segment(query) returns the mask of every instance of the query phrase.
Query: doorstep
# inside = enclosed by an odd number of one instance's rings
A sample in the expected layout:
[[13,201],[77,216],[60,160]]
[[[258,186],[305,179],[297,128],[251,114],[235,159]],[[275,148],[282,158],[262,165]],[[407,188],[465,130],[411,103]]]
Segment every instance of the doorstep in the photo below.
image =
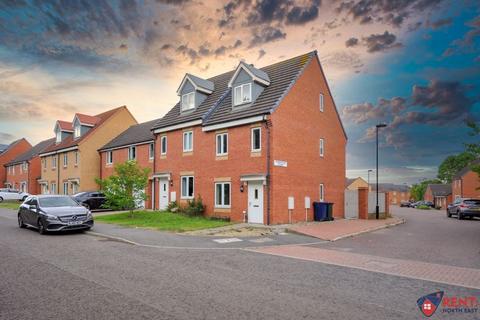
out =
[[318,238],[323,240],[334,241],[385,228],[405,223],[405,219],[393,217],[392,218],[375,220],[353,219],[337,219],[333,221],[303,223],[292,225],[287,228],[288,232],[296,233]]

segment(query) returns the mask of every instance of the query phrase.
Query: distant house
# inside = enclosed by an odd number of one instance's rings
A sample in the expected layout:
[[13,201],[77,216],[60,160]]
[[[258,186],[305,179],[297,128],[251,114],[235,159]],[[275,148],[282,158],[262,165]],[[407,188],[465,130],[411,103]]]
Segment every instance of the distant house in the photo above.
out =
[[452,202],[452,189],[450,184],[428,184],[424,196],[424,200],[433,202],[436,208],[445,209],[447,205]]
[[9,144],[0,154],[0,187],[6,186],[5,182],[6,184],[7,169],[4,164],[6,164],[21,154],[28,150],[32,147],[30,143],[24,138],[15,141]]
[[42,166],[40,184],[42,194],[73,194],[83,191],[93,191],[99,189],[95,179],[99,177],[100,169],[100,156],[97,150],[132,125],[137,123],[125,105],[93,116],[77,113],[71,122],[57,120],[54,129],[55,141],[51,146],[42,151],[40,155]]
[[[379,192],[380,192],[388,193],[389,204],[392,205],[398,205],[403,201],[410,201],[411,199],[410,189],[409,186],[405,185],[399,185],[391,183],[383,183],[379,184]],[[377,190],[376,189],[376,185],[374,183],[373,187],[373,191]]]
[[39,155],[41,152],[50,146],[55,142],[55,138],[50,138],[52,139],[45,140],[39,143],[14,159],[4,165],[7,169],[6,184],[8,187],[32,194],[37,194],[40,192],[38,182],[41,176],[41,161]]
[[480,198],[480,179],[479,175],[471,170],[470,166],[480,164],[480,159],[477,159],[468,166],[467,166],[461,170],[453,177],[451,186],[452,190],[452,194],[454,198]]
[[361,187],[368,188],[370,192],[371,191],[371,187],[363,178],[359,177],[355,178],[346,178],[346,190],[356,190]]
[[155,154],[154,137],[150,128],[159,120],[154,120],[140,124],[133,125],[99,149],[101,159],[100,176],[102,180],[114,174],[114,166],[119,163],[123,163],[129,160],[135,160],[141,168],[150,168],[149,184],[145,192],[148,198],[146,202],[140,205],[148,209],[155,208],[155,185],[152,178],[153,174]]

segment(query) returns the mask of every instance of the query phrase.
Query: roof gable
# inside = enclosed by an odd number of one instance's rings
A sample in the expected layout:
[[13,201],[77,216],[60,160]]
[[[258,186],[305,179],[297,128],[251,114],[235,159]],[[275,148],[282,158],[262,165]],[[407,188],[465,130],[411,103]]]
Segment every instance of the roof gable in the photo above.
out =
[[246,72],[252,79],[254,81],[266,86],[270,85],[270,79],[267,73],[266,72],[259,69],[257,69],[252,65],[246,64],[245,62],[241,61],[237,67],[233,75],[228,83],[228,87],[231,88],[236,78],[242,70]]
[[76,113],[74,117],[73,123],[79,122],[78,123],[83,126],[87,126],[92,127],[100,121],[100,118],[93,116],[77,113]]
[[464,175],[471,171],[471,166],[474,165],[479,165],[480,163],[480,158],[473,161],[468,165],[466,166],[454,175],[453,180],[457,180],[461,179]]
[[452,192],[451,185],[449,184],[430,184],[426,187],[429,188],[431,191],[433,196],[447,196],[451,194]]
[[54,129],[55,133],[59,129],[64,132],[73,132],[73,126],[72,122],[69,122],[61,120],[57,120]]
[[51,138],[40,142],[31,148],[27,151],[17,157],[5,165],[6,166],[15,164],[30,160],[39,154],[48,147],[54,144],[55,142],[55,138]]
[[195,90],[203,93],[210,94],[214,91],[215,87],[214,83],[211,81],[200,78],[191,74],[187,73],[182,80],[181,84],[177,90],[177,95],[181,95],[181,93],[182,89],[187,82],[191,83]]

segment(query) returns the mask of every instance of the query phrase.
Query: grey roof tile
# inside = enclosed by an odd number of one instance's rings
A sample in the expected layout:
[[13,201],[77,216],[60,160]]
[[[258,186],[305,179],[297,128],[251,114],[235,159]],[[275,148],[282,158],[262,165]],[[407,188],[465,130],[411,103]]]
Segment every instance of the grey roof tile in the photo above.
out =
[[451,194],[452,193],[451,184],[430,184],[426,187],[431,189],[433,197],[434,196],[447,196]]
[[135,125],[131,126],[98,150],[103,150],[115,148],[150,141],[154,139],[151,129],[154,124],[159,119],[155,119],[150,121]]
[[214,84],[212,81],[203,79],[194,75],[187,73],[188,77],[193,81],[194,81],[196,85],[205,89],[212,91],[215,89]]

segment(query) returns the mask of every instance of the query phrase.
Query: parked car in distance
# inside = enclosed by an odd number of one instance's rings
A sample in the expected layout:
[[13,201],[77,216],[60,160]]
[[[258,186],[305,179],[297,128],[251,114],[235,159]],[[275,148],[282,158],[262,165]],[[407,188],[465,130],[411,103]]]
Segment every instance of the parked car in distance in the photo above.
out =
[[448,205],[446,211],[448,217],[450,217],[455,214],[460,221],[466,217],[472,218],[475,217],[480,217],[480,199],[466,198],[457,198],[452,204]]
[[400,203],[400,207],[409,207],[411,206],[411,202],[409,201],[401,201]]
[[6,200],[23,201],[30,195],[28,193],[13,189],[6,188],[2,188],[1,190],[0,188],[0,203]]
[[90,191],[86,192],[81,192],[74,195],[73,197],[76,201],[84,206],[88,209],[92,210],[103,209],[102,205],[105,203],[105,196],[103,193],[96,191]]
[[51,231],[82,230],[89,230],[94,224],[93,217],[90,210],[81,205],[68,196],[54,195],[40,195],[38,196],[30,196],[21,204],[18,213],[18,224],[20,228],[24,228],[28,226],[35,228],[42,234]]
[[419,206],[424,204],[423,201],[419,201],[411,203],[411,207],[414,208],[418,207]]
[[435,206],[433,202],[429,201],[423,201],[423,204],[432,208],[436,207]]

